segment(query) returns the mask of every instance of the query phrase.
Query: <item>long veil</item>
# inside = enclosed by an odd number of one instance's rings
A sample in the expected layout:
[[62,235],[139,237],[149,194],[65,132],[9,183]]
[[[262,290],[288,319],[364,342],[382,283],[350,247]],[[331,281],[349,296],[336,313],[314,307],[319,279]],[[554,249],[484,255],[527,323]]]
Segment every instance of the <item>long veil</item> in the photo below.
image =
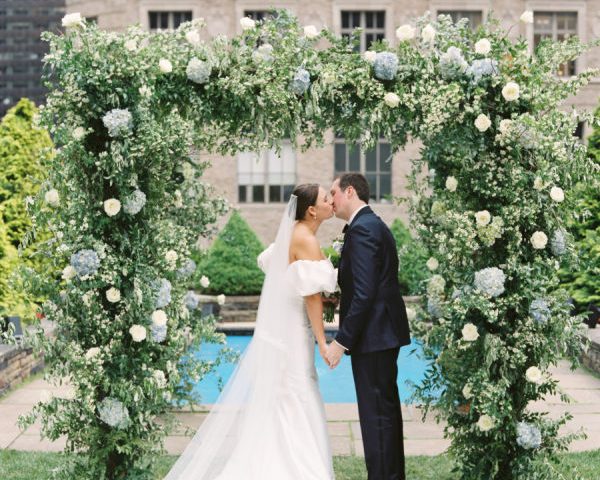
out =
[[283,381],[283,374],[289,353],[286,343],[286,314],[289,310],[289,297],[286,293],[284,277],[289,263],[289,247],[295,219],[297,199],[293,194],[283,214],[266,272],[258,308],[254,336],[221,394],[210,412],[181,456],[164,480],[215,480],[222,474],[228,478],[237,478],[223,473],[225,466],[228,472],[236,472],[236,464],[242,469],[246,464],[258,468],[268,462],[267,458],[256,458],[258,452],[267,452],[269,448],[257,448],[264,437],[261,433],[267,431],[276,419],[273,414]]

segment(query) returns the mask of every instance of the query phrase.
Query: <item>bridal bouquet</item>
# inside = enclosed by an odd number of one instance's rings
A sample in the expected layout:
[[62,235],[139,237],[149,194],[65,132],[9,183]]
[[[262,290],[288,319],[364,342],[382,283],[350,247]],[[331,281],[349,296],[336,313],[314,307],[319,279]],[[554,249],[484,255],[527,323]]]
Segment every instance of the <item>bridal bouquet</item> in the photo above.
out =
[[[337,286],[336,291],[332,293],[326,292],[322,292],[323,300],[323,320],[328,323],[330,323],[334,321],[335,310],[339,302],[340,294],[339,286]],[[332,245],[323,249],[324,254],[329,258],[335,268],[338,268],[345,235],[342,234],[335,238]]]

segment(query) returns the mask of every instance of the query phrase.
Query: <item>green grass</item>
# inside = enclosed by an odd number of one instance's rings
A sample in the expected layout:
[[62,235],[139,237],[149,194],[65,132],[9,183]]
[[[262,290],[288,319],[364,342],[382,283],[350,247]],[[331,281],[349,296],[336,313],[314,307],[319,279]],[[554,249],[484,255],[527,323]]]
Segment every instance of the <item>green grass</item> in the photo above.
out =
[[[19,452],[12,450],[1,450],[0,455],[0,480],[43,480],[49,478],[49,472],[60,464],[61,458],[60,454],[54,453],[28,452]],[[434,457],[415,456],[407,458],[406,474],[409,480],[451,480],[455,478],[451,472],[452,464],[448,457],[441,455]],[[575,478],[576,472],[587,480],[597,480],[600,469],[600,450],[562,455],[562,464],[556,469],[568,479]],[[337,480],[363,480],[367,478],[363,459],[358,457],[337,457],[333,459]],[[160,459],[156,473],[156,479],[162,479],[177,458],[169,455]]]

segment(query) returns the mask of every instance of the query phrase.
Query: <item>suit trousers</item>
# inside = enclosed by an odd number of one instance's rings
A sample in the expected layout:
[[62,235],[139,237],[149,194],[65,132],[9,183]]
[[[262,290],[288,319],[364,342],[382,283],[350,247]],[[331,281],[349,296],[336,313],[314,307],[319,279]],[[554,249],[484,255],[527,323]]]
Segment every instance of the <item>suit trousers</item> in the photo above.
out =
[[357,395],[360,423],[366,463],[368,474],[368,480],[405,480],[405,466],[403,440],[403,431],[401,406],[397,384],[397,363],[399,347],[387,350],[360,354],[352,354],[351,359],[353,374]]

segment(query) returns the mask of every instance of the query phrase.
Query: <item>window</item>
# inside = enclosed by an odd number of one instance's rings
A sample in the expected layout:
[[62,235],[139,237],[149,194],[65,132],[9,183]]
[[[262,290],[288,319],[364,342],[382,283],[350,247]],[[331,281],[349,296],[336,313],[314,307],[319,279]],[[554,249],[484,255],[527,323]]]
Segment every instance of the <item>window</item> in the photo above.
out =
[[159,30],[173,30],[178,28],[183,23],[192,20],[192,11],[149,11],[149,26],[151,31]]
[[238,202],[243,203],[276,203],[288,201],[296,182],[296,158],[291,143],[285,141],[281,146],[281,152],[278,156],[275,150],[264,151],[259,154],[252,152],[243,152],[238,155]]
[[391,145],[384,139],[380,139],[375,147],[370,150],[364,150],[360,144],[356,145],[350,145],[345,142],[343,137],[337,136],[334,145],[334,176],[347,172],[360,172],[364,174],[369,184],[370,192],[370,198],[375,201],[387,202],[387,196],[391,195]]
[[245,10],[244,13],[244,17],[249,17],[255,21],[259,21],[269,19],[274,17],[274,11],[268,10]]
[[360,43],[356,50],[362,52],[369,49],[372,43],[378,40],[383,40],[385,37],[385,11],[341,11],[341,35],[345,38],[349,38],[355,28],[361,28],[363,29],[360,35]]
[[474,30],[478,28],[482,24],[482,20],[483,16],[482,11],[474,10],[439,10],[437,15],[449,15],[454,23],[459,23],[457,22],[464,18],[467,18],[469,26]]
[[[562,41],[572,36],[577,35],[577,12],[534,12],[534,39],[534,50],[543,39],[550,39],[556,41]],[[560,66],[558,72],[558,76],[568,76],[575,75],[576,71],[575,61],[573,60]]]

